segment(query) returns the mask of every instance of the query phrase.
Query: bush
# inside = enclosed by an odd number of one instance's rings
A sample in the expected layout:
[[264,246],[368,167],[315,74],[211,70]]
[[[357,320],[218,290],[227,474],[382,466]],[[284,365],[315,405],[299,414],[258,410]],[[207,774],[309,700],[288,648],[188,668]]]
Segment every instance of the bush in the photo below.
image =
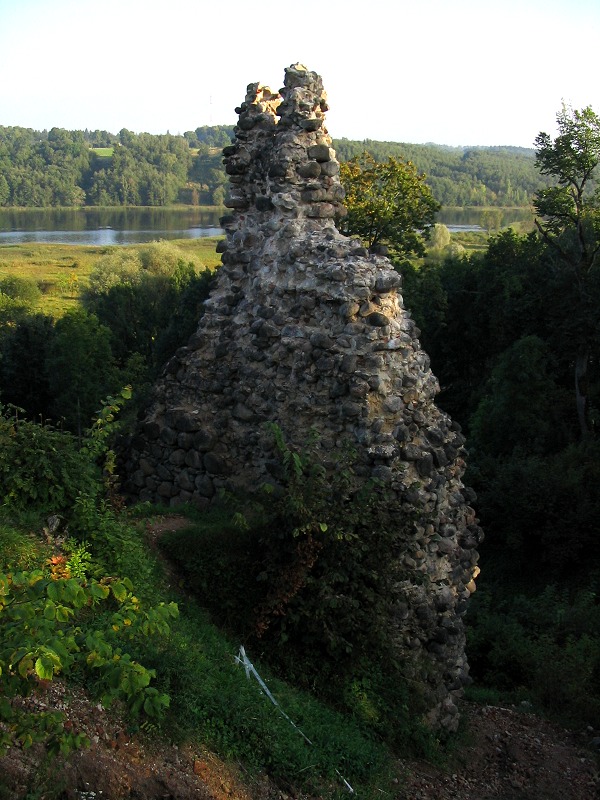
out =
[[181,268],[181,264],[189,263],[193,273],[203,269],[203,265],[194,257],[190,258],[190,254],[183,250],[171,241],[162,240],[139,247],[139,254],[142,268],[152,274],[173,277]]
[[36,281],[28,278],[16,276],[9,276],[0,280],[0,293],[1,293],[13,299],[22,301],[29,305],[35,304],[41,297],[42,293]]
[[[600,444],[593,439],[566,447],[563,451],[548,455],[533,455],[517,452],[508,458],[479,458],[479,462],[471,467],[468,477],[477,492],[479,510],[484,528],[488,533],[486,548],[495,560],[496,567],[504,568],[519,581],[520,573],[530,582],[551,582],[581,573],[585,575],[591,569],[600,566],[600,553],[597,546],[597,511],[600,506]],[[531,563],[537,564],[537,569],[531,570]]]
[[[177,607],[162,605],[144,612],[134,594],[130,581],[107,578],[100,581],[73,578],[61,562],[61,578],[53,567],[25,572],[5,572],[0,568],[0,723],[0,754],[16,741],[26,748],[38,741],[45,741],[55,750],[66,752],[87,742],[83,735],[65,732],[62,714],[54,712],[28,712],[10,702],[13,697],[30,694],[41,681],[51,681],[59,674],[85,671],[97,676],[95,683],[104,705],[109,706],[115,698],[127,701],[133,713],[143,712],[152,717],[161,716],[168,705],[168,697],[148,685],[155,673],[133,660],[121,645],[138,635],[148,636],[169,633],[168,619],[176,616]],[[112,606],[108,624],[103,628],[96,618],[91,625],[90,614],[96,604],[105,602]],[[57,564],[55,558],[48,563]]]
[[0,416],[0,493],[5,507],[21,511],[34,507],[49,513],[65,512],[71,508],[82,493],[96,494],[100,472],[80,451],[78,441],[75,436],[56,429],[49,425],[39,424],[20,419],[17,412],[10,414],[6,412]]
[[137,285],[140,280],[142,265],[138,251],[127,248],[120,248],[99,259],[95,267],[90,274],[88,295],[98,296],[108,293],[112,287],[122,285]]
[[[5,507],[14,512],[37,510],[38,514],[62,511],[85,542],[53,537],[50,527],[45,529],[47,545],[41,546],[25,535],[15,548],[15,529],[4,523],[0,527],[0,724],[0,752],[17,741],[23,748],[41,740],[64,752],[85,742],[82,736],[65,733],[61,713],[31,714],[10,701],[17,696],[29,694],[39,682],[52,680],[57,674],[86,675],[86,686],[94,688],[106,706],[116,699],[125,700],[132,713],[160,717],[168,706],[168,697],[149,685],[155,674],[133,659],[127,648],[169,633],[169,622],[178,614],[174,603],[161,603],[146,610],[135,594],[130,579],[105,576],[99,580],[92,576],[101,569],[95,557],[99,551],[111,565],[128,564],[141,580],[148,577],[131,559],[133,532],[118,521],[101,494],[110,485],[114,462],[108,443],[118,410],[131,393],[126,387],[117,398],[108,398],[80,448],[73,436],[44,425],[19,420],[16,415],[0,417],[0,489],[5,497]],[[52,542],[54,549],[50,557],[45,557]],[[140,558],[140,564],[147,565],[149,560]]]
[[541,710],[566,724],[577,725],[596,725],[600,715],[600,597],[598,593],[599,579],[597,575],[587,586],[571,590],[550,586],[537,594],[519,594],[502,599],[498,591],[483,590],[474,597],[467,617],[468,651],[472,674],[479,686],[503,691],[507,698],[518,701],[528,700]]
[[4,404],[10,404],[24,409],[27,416],[31,419],[48,417],[51,400],[50,383],[47,371],[47,361],[54,337],[54,322],[52,318],[43,314],[29,314],[3,330],[0,339],[0,394]]
[[117,390],[121,382],[112,357],[110,331],[105,325],[101,324],[96,316],[81,309],[76,309],[68,312],[56,322],[52,341],[46,365],[53,401],[51,409],[55,419],[63,419],[67,427],[80,435],[91,423],[94,414],[106,394]]

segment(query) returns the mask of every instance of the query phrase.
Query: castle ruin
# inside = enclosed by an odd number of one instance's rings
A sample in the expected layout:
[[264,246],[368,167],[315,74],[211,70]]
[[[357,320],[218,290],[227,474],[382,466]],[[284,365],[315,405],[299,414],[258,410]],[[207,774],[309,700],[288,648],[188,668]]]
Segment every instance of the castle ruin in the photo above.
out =
[[192,503],[201,509],[208,507],[221,489],[247,489],[272,480],[273,440],[264,428],[267,421],[277,423],[290,447],[303,448],[310,431],[317,429],[324,454],[351,444],[358,451],[359,471],[365,479],[376,478],[389,497],[418,510],[413,537],[400,557],[407,572],[403,618],[392,621],[407,660],[429,662],[430,723],[454,731],[458,720],[456,700],[468,678],[463,617],[478,572],[476,548],[482,536],[462,480],[465,450],[460,429],[433,402],[439,388],[400,293],[401,277],[385,256],[368,252],[360,241],[338,233],[333,220],[343,212],[339,166],[324,123],[327,102],[321,78],[298,63],[285,70],[285,85],[278,94],[259,84],[251,84],[240,107],[234,142],[223,151],[231,189],[226,203],[231,212],[221,220],[227,236],[221,244],[222,265],[196,334],[170,360],[155,387],[154,399],[128,451],[128,491],[140,499],[170,504]]

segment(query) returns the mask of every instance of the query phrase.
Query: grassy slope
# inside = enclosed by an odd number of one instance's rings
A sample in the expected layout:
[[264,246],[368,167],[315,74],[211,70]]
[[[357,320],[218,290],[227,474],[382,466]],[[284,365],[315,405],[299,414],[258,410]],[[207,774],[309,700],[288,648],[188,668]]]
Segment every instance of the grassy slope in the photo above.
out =
[[[385,745],[378,743],[363,722],[326,707],[308,693],[296,689],[278,679],[256,661],[256,665],[281,705],[312,739],[310,746],[276,707],[266,700],[255,681],[247,679],[244,670],[235,660],[239,644],[215,627],[204,610],[188,595],[183,597],[168,586],[173,574],[165,575],[163,563],[156,560],[154,548],[142,543],[148,534],[182,521],[181,518],[157,516],[139,520],[131,519],[128,552],[119,559],[121,569],[132,577],[137,595],[145,602],[179,601],[180,618],[172,623],[168,642],[153,636],[129,643],[128,649],[136,660],[157,671],[156,687],[170,694],[172,708],[158,730],[154,725],[154,736],[196,748],[207,747],[225,759],[242,764],[249,777],[266,772],[278,783],[295,786],[318,797],[341,797],[345,795],[344,778],[351,780],[363,797],[375,797],[390,790],[393,757]],[[0,569],[37,569],[48,558],[50,549],[39,534],[43,523],[29,514],[29,525],[15,521],[0,513]],[[123,720],[123,727],[137,728],[141,720]],[[82,624],[95,625],[94,619],[87,619]]]

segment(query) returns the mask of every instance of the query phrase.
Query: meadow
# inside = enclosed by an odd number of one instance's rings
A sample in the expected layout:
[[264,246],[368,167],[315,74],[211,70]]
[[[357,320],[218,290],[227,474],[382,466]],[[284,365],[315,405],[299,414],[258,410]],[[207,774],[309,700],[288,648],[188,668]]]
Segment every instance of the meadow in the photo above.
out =
[[[9,244],[0,246],[0,281],[9,277],[25,278],[35,282],[43,293],[34,308],[56,318],[60,317],[68,310],[78,306],[80,293],[89,286],[89,276],[102,258],[117,249],[114,245],[101,247],[65,244]],[[218,237],[208,238],[173,240],[174,244],[186,254],[212,270],[220,264],[220,257],[215,250]],[[135,249],[136,245],[126,246]]]

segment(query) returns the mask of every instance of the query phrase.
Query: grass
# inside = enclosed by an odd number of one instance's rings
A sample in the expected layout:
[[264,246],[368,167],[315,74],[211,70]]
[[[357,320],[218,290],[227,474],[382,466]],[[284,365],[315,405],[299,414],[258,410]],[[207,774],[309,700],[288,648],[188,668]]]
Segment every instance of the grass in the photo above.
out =
[[[42,289],[42,297],[34,308],[56,318],[60,317],[68,310],[78,305],[81,291],[86,288],[89,282],[89,276],[100,258],[113,250],[115,246],[92,246],[61,244],[37,244],[26,243],[0,245],[0,279],[15,276],[33,279]],[[211,269],[216,268],[220,263],[220,256],[214,251],[219,237],[207,238],[172,240],[174,244],[187,254],[194,257]],[[138,245],[127,245],[134,248]]]
[[489,239],[488,233],[484,230],[480,231],[469,231],[451,232],[451,242],[463,246],[467,252],[483,251],[487,248]]
[[88,284],[90,274],[98,260],[107,252],[107,248],[86,246],[54,244],[10,244],[0,246],[0,279],[11,276],[16,276],[34,280],[42,289],[42,296],[37,304],[36,309],[55,317],[59,317],[69,309],[77,305],[79,294]]
[[98,157],[103,158],[109,158],[113,156],[114,151],[114,147],[110,146],[108,147],[102,147],[90,148]]

